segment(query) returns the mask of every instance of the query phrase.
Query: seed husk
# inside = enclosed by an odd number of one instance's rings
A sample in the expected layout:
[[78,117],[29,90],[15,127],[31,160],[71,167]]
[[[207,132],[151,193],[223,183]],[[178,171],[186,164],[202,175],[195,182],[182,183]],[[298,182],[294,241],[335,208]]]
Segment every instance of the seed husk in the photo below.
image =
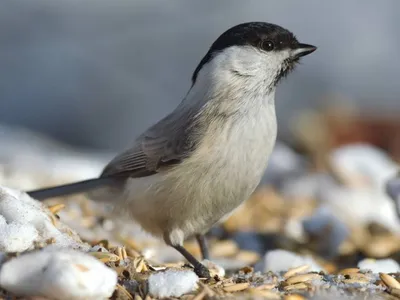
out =
[[240,283],[227,286],[224,286],[223,289],[226,292],[237,292],[242,291],[248,288],[251,285],[247,282],[243,282],[245,283]]
[[390,294],[399,298],[400,298],[400,289],[396,288],[389,288],[389,292]]
[[271,300],[277,300],[281,299],[281,297],[279,293],[267,290],[261,290],[253,288],[251,288],[247,290],[250,294],[257,297],[257,296],[265,298]]
[[59,203],[60,204],[56,204],[48,207],[48,208],[51,212],[51,213],[55,215],[56,214],[60,211],[65,208],[65,204]]
[[304,296],[296,294],[292,294],[290,295],[286,295],[284,298],[284,300],[305,300],[306,298]]
[[340,274],[345,275],[349,275],[357,273],[359,273],[360,269],[358,268],[346,268],[341,270],[337,273]]
[[389,275],[384,273],[379,273],[380,278],[387,287],[396,289],[400,289],[400,284],[396,279]]
[[298,283],[286,286],[283,288],[285,291],[300,290],[304,289],[308,289],[309,286],[303,282],[299,282],[301,283]]
[[310,266],[308,265],[302,265],[297,267],[289,269],[283,276],[286,279],[295,275],[300,274],[298,273],[303,273],[309,270],[310,268]]
[[105,263],[110,262],[115,262],[119,261],[119,257],[116,255],[112,253],[104,252],[90,252],[89,254],[95,257],[101,261]]
[[296,275],[286,279],[286,283],[289,285],[297,283],[305,282],[317,279],[322,279],[322,276],[318,274],[312,273],[308,273],[306,274]]

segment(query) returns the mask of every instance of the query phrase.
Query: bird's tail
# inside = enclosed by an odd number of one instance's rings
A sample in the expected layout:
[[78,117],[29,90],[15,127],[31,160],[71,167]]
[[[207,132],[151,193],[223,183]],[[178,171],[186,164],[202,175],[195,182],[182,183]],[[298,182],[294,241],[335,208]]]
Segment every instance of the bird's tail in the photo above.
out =
[[106,186],[114,185],[118,182],[115,178],[103,177],[91,179],[74,183],[47,188],[40,189],[26,192],[29,196],[38,200],[44,200],[50,198],[70,195],[74,194],[87,192],[91,190]]

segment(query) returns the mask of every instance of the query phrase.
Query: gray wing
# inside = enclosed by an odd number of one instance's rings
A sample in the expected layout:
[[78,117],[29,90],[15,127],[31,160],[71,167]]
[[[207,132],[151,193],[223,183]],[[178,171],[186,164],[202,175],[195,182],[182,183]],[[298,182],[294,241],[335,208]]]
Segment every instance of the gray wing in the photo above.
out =
[[185,118],[178,118],[173,114],[168,116],[150,128],[136,140],[135,145],[130,149],[115,157],[105,168],[101,176],[142,177],[151,175],[157,173],[162,168],[178,164],[181,160],[188,156],[195,147],[196,143],[195,127],[193,119],[190,114],[179,114]]

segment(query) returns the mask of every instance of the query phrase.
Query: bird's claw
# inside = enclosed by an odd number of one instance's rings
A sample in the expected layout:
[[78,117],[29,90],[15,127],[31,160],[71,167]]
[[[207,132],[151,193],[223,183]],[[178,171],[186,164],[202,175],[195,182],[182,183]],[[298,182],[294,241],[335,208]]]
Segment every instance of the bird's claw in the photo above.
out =
[[211,278],[209,270],[202,264],[198,264],[198,265],[194,267],[194,271],[199,278],[204,278],[209,279]]

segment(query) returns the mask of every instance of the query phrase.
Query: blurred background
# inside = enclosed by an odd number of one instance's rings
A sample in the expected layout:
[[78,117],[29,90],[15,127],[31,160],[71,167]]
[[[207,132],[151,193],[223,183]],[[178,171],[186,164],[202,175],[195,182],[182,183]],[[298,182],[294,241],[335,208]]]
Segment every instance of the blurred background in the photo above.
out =
[[300,41],[318,46],[318,51],[306,58],[295,72],[279,88],[277,98],[280,137],[289,140],[293,139],[293,122],[305,108],[325,108],[332,105],[344,105],[361,108],[361,115],[386,116],[396,117],[400,109],[398,77],[400,62],[397,58],[400,41],[398,33],[400,3],[395,0],[376,1],[370,0],[323,2],[316,0],[294,1],[207,1],[162,0],[68,1],[2,1],[0,16],[0,123],[28,127],[75,146],[91,147],[116,151],[128,146],[138,134],[174,108],[189,89],[191,73],[216,37],[228,28],[241,22],[258,20],[276,23],[293,31]]
[[[400,88],[399,81],[400,17],[400,2],[396,0],[279,1],[253,0],[200,1],[170,0],[90,1],[2,0],[0,13],[0,184],[19,188],[23,190],[97,176],[112,155],[132,144],[135,137],[174,108],[180,102],[190,86],[192,72],[211,44],[223,31],[238,23],[250,21],[265,21],[278,24],[294,32],[300,41],[318,46],[318,50],[305,58],[295,71],[278,88],[276,103],[279,126],[279,140],[261,187],[243,208],[212,234],[219,239],[229,239],[233,245],[232,255],[238,254],[239,248],[257,253],[249,259],[255,264],[269,249],[278,248],[313,254],[325,269],[357,265],[363,257],[398,259],[400,251],[400,224],[398,216],[396,192],[391,198],[386,194],[385,185],[399,170],[397,162],[400,157]],[[77,227],[84,217],[72,218],[66,213],[61,218]],[[89,235],[88,240],[105,238],[103,233],[98,236]],[[219,253],[227,257],[226,250]],[[400,271],[397,262],[394,269]],[[271,269],[266,262],[265,270]]]

